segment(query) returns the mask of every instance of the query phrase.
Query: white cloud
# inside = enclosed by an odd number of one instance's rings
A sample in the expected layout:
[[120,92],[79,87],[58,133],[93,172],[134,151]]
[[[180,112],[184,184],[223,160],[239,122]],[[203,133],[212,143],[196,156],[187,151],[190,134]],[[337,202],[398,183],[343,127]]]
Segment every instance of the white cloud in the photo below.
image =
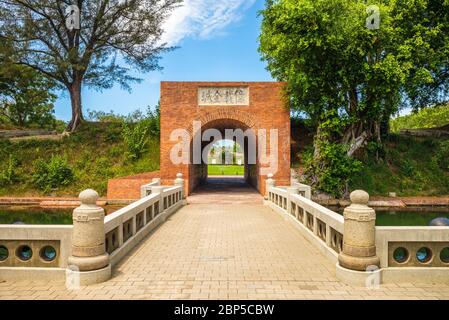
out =
[[203,39],[212,37],[223,32],[226,27],[233,23],[237,22],[244,14],[246,10],[254,4],[256,0],[184,0],[183,5],[175,10],[166,22],[164,27],[165,31],[162,40],[170,45],[176,45],[183,39],[187,37],[191,37]]

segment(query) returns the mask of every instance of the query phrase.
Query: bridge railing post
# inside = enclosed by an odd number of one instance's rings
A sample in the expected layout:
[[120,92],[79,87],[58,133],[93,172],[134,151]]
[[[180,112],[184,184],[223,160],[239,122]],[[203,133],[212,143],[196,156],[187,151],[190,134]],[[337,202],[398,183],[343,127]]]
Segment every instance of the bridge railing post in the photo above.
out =
[[105,241],[105,227],[104,222],[105,214],[104,209],[96,205],[99,196],[97,192],[89,189],[80,193],[79,197],[82,204],[73,211],[72,255],[68,258],[67,281],[67,288],[72,287],[76,282],[80,285],[89,285],[107,281],[111,276],[111,268],[109,256],[106,252]]
[[269,196],[269,192],[270,188],[274,187],[276,183],[276,182],[273,178],[273,174],[268,174],[267,176],[266,185],[265,196],[265,200],[268,200]]
[[[338,258],[339,266],[337,272],[342,275],[343,281],[362,284],[365,281],[367,281],[366,277],[370,277],[370,273],[379,271],[380,264],[380,260],[376,252],[375,234],[376,216],[376,211],[368,206],[369,198],[369,194],[363,190],[358,190],[351,193],[350,197],[352,204],[344,210],[344,222],[343,245],[343,249]],[[345,278],[345,274],[350,275],[349,279]]]
[[185,197],[185,180],[183,178],[183,174],[178,172],[177,177],[174,181],[175,186],[181,186],[182,188],[182,199],[186,198]]
[[159,214],[161,214],[164,210],[164,197],[163,193],[164,191],[164,187],[162,186],[153,186],[152,189],[152,194],[158,195],[159,197]]
[[287,188],[287,211],[290,215],[291,213],[291,206],[292,208],[291,201],[291,195],[298,195],[299,193],[299,187],[296,187],[292,186]]

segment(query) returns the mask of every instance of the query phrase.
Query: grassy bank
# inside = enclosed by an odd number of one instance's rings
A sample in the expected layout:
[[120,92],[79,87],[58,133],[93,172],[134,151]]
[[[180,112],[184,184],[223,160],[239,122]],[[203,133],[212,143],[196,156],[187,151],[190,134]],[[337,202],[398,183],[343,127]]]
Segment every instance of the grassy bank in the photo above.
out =
[[438,162],[438,157],[441,157],[440,150],[440,143],[447,140],[439,139],[403,137],[398,135],[392,135],[388,140],[386,144],[385,156],[383,160],[376,161],[375,157],[366,156],[363,160],[363,168],[360,174],[353,178],[350,185],[351,189],[357,189],[361,188],[373,195],[385,196],[390,192],[395,192],[400,196],[428,196],[449,195],[449,170],[444,170]]
[[[87,188],[92,188],[98,191],[101,195],[105,195],[107,190],[107,181],[112,178],[153,171],[159,169],[159,137],[149,137],[147,150],[139,160],[131,161],[127,155],[127,147],[121,135],[122,127],[120,123],[85,123],[78,132],[59,141],[51,141],[27,140],[12,142],[5,140],[0,140],[0,173],[12,173],[9,183],[4,181],[0,187],[0,196],[40,196],[44,195],[63,196],[77,196],[80,191]],[[33,177],[36,173],[36,163],[39,159],[48,162],[54,156],[59,156],[65,160],[73,173],[73,178],[69,184],[46,192],[37,186]]]
[[[385,142],[384,154],[381,153],[378,160],[375,154],[367,154],[361,158],[362,164],[362,170],[349,181],[349,190],[364,189],[374,196],[387,196],[391,192],[395,192],[400,196],[434,196],[449,195],[449,138],[428,138],[408,137],[393,133]],[[313,131],[300,121],[292,122],[292,139],[295,143],[292,147],[292,168],[302,170],[304,163],[303,155],[307,152],[311,153],[313,148]],[[420,114],[401,118],[401,119],[413,119],[420,116]],[[446,118],[437,125],[447,124],[448,119]]]
[[[14,142],[0,139],[0,178],[7,176],[0,185],[0,196],[77,196],[80,191],[91,187],[104,196],[107,190],[107,181],[112,178],[159,170],[159,137],[149,136],[147,149],[139,160],[132,160],[127,156],[128,148],[122,137],[122,127],[120,123],[87,123],[76,133],[61,140],[26,140]],[[366,189],[371,195],[386,196],[390,192],[395,192],[400,196],[436,196],[449,194],[449,170],[444,170],[437,159],[445,156],[441,152],[441,143],[446,140],[449,147],[449,139],[403,137],[398,135],[392,135],[386,142],[385,155],[378,161],[374,155],[363,157],[363,170],[350,180],[350,189]],[[73,179],[66,185],[50,190],[45,191],[37,185],[35,177],[38,159],[48,163],[53,156],[58,156],[65,160],[73,173]],[[209,175],[243,175],[243,166],[209,165]],[[307,130],[297,130],[293,137],[294,141],[299,141],[299,149],[294,154],[302,154],[305,148],[310,148],[312,141]],[[293,157],[294,167],[301,166],[301,157]]]
[[220,176],[243,176],[244,174],[244,166],[232,165],[209,165],[208,168],[208,173],[209,175]]

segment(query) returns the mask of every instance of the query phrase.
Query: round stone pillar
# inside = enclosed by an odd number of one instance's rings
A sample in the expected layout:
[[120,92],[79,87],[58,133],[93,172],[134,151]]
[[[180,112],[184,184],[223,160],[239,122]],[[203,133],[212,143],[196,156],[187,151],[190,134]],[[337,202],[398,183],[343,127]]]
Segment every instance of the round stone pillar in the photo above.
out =
[[376,254],[375,235],[376,212],[372,208],[368,207],[369,195],[366,191],[358,190],[352,193],[350,197],[352,204],[344,210],[344,222],[343,250],[338,259],[340,267],[356,271],[368,271],[380,266],[380,261]]
[[99,196],[97,192],[93,190],[85,190],[79,196],[81,201],[81,205],[73,211],[72,253],[68,260],[68,267],[71,272],[73,277],[79,277],[80,285],[86,285],[98,283],[108,280],[111,276],[111,269],[109,257],[105,249],[105,235],[104,220],[105,214],[104,209],[96,205]]

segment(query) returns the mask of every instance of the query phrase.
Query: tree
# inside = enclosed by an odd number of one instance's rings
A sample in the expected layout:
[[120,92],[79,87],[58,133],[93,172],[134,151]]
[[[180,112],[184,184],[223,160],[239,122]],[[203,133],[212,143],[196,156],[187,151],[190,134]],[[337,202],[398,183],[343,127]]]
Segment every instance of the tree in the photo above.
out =
[[[130,83],[142,80],[130,74],[131,66],[141,72],[146,72],[160,68],[159,63],[160,55],[172,49],[165,44],[160,43],[163,22],[171,12],[182,0],[78,0],[71,1],[53,0],[0,0],[0,37],[14,42],[21,54],[19,64],[28,66],[57,81],[61,88],[66,88],[70,93],[72,112],[72,117],[68,127],[68,131],[75,131],[83,119],[81,92],[83,85],[100,90],[110,88],[117,82],[125,89],[130,90]],[[79,13],[80,23],[78,28],[76,21]],[[67,23],[73,20],[73,24]]]
[[37,125],[42,128],[55,125],[54,110],[54,102],[56,97],[52,92],[54,86],[53,82],[31,68],[14,64],[11,60],[14,54],[13,48],[4,43],[0,47],[0,118],[20,127],[27,127],[31,125]]
[[[272,75],[279,80],[288,82],[288,89],[293,110],[304,112],[309,116],[316,129],[312,175],[312,181],[319,185],[335,168],[328,168],[340,162],[347,170],[348,161],[336,161],[336,157],[353,157],[362,151],[371,141],[381,148],[383,135],[387,133],[389,120],[402,106],[412,104],[425,86],[435,87],[437,92],[441,92],[441,82],[449,64],[449,39],[448,22],[449,2],[442,0],[389,0],[377,1],[379,15],[371,18],[380,18],[380,29],[367,28],[367,19],[372,12],[366,12],[371,1],[351,0],[267,0],[266,9],[261,12],[263,18],[259,49]],[[346,178],[340,180],[343,189]]]
[[31,125],[37,125],[42,128],[54,125],[54,106],[53,104],[56,99],[55,95],[51,93],[52,84],[43,76],[30,68],[20,66],[15,71],[19,74],[11,75],[8,79],[8,88],[4,92],[0,94],[0,115],[6,118],[12,123],[21,127],[28,127]]

